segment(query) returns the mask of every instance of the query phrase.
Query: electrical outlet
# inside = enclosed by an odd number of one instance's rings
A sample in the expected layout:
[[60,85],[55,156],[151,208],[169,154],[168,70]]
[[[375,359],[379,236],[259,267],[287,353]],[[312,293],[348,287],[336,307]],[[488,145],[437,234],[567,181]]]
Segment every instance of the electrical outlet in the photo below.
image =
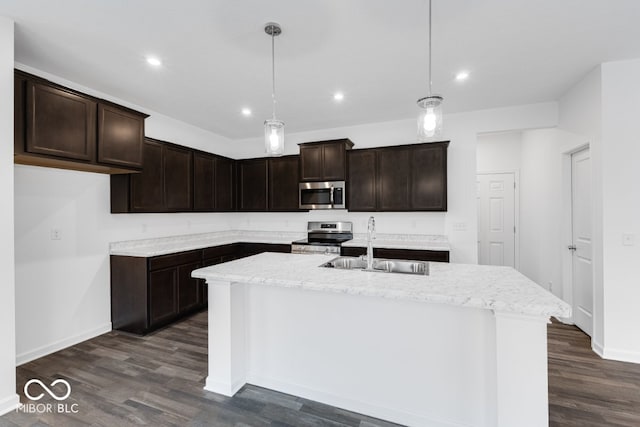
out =
[[622,244],[625,246],[634,246],[635,235],[633,234],[623,234],[622,237]]
[[61,240],[62,238],[60,229],[54,228],[55,229],[51,229],[50,236],[51,240]]

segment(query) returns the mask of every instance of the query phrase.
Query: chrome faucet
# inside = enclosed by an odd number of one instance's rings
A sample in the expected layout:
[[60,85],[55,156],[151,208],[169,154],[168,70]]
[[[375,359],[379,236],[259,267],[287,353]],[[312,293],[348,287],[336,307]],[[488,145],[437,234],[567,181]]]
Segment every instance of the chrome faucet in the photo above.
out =
[[373,216],[371,216],[368,221],[367,234],[367,251],[366,255],[367,265],[367,270],[373,270],[373,251],[372,240],[375,239],[375,220]]

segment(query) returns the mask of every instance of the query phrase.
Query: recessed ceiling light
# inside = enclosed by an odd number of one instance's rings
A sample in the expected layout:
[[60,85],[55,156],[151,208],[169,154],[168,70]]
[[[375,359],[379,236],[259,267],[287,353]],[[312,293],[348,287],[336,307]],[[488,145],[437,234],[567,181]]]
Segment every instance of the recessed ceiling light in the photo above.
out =
[[252,114],[252,113],[251,109],[247,108],[242,108],[241,113],[245,116],[251,116]]
[[464,81],[468,79],[470,75],[471,74],[467,71],[461,71],[457,73],[455,77],[456,81]]
[[341,92],[336,92],[333,97],[335,101],[341,102],[340,101],[344,100],[344,94]]
[[151,56],[148,56],[146,59],[147,63],[155,67],[158,67],[162,65],[162,61],[159,58]]

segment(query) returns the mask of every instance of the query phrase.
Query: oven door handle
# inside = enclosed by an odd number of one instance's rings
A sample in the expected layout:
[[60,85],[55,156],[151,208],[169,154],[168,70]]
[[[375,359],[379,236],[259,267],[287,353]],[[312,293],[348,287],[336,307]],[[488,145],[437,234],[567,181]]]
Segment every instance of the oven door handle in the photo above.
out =
[[332,208],[334,205],[334,188],[332,184],[330,187],[330,204]]

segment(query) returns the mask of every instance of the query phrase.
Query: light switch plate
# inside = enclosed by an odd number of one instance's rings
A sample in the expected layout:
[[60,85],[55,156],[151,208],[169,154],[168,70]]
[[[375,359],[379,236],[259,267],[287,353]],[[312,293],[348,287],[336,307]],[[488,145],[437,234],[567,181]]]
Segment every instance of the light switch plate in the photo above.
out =
[[634,234],[623,234],[622,237],[622,244],[625,246],[634,246],[635,236]]
[[455,231],[466,231],[467,227],[467,224],[464,222],[457,222],[452,224],[454,225],[452,227],[454,232]]
[[56,228],[57,229],[51,229],[50,236],[51,240],[61,240],[62,238],[61,234],[61,230]]

